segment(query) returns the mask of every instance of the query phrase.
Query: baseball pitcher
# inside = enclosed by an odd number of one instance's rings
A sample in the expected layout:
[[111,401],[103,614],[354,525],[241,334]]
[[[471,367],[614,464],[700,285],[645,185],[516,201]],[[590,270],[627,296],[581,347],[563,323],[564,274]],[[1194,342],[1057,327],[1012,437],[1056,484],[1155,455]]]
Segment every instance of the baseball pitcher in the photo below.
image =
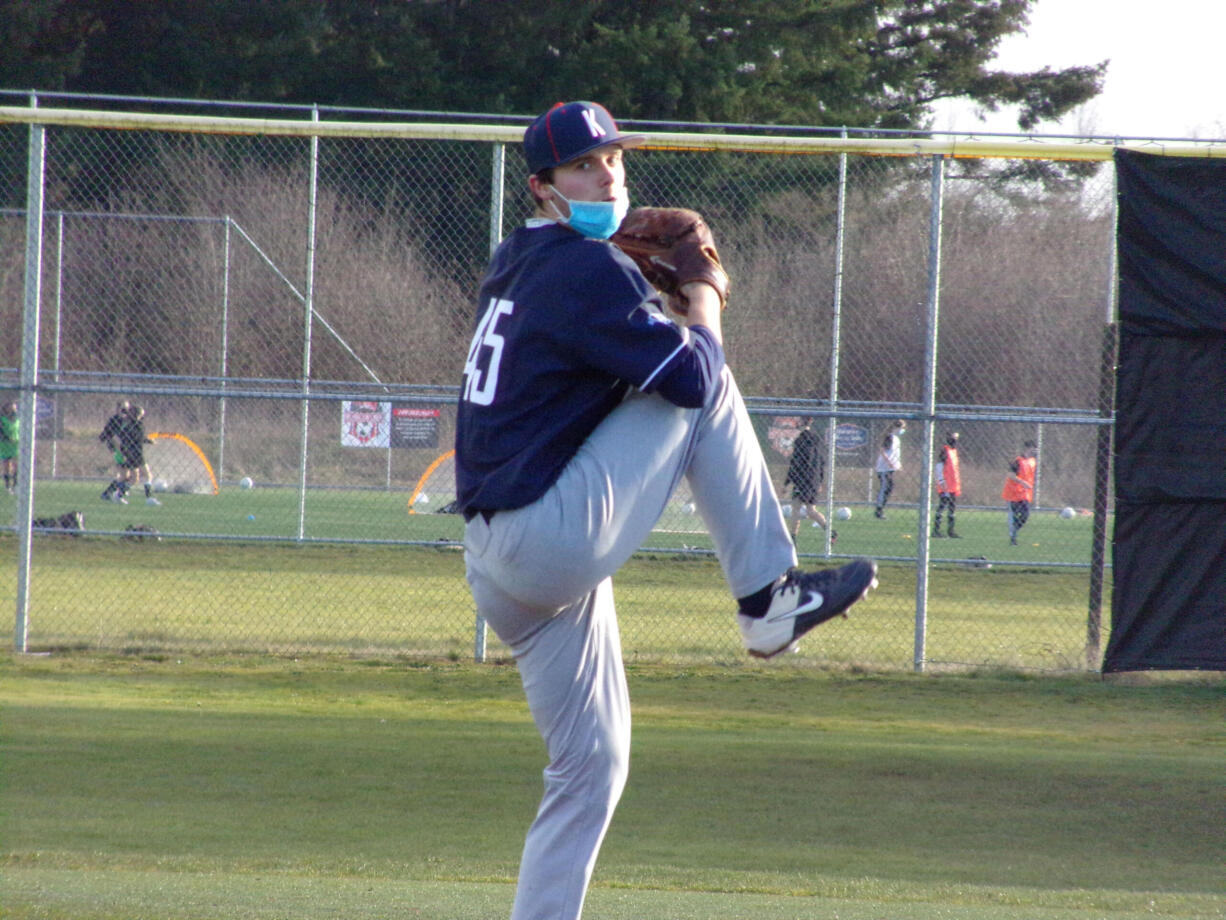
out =
[[683,476],[709,531],[737,610],[742,639],[750,654],[768,658],[789,649],[811,628],[843,613],[876,583],[876,564],[866,559],[817,573],[798,573],[793,545],[741,396],[723,358],[721,314],[730,286],[707,225],[693,210],[644,208],[630,213],[623,154],[646,138],[621,133],[606,109],[589,101],[556,105],[531,123],[523,137],[535,214],[498,247],[480,287],[475,326],[463,373],[456,439],[457,502],[465,518],[466,575],[479,611],[515,657],[529,706],[548,751],[544,795],[523,850],[512,920],[575,920],[580,914],[598,851],[627,778],[630,735],[630,709],[610,578],[644,542]]

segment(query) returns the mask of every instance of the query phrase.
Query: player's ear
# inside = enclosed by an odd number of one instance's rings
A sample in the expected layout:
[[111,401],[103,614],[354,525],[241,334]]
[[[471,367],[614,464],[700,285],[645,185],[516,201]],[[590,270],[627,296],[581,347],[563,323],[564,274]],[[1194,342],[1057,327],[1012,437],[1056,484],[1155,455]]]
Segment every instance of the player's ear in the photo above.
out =
[[540,176],[536,174],[530,174],[527,179],[527,184],[535,205],[540,206],[543,202],[543,196],[548,192]]
[[556,200],[557,196],[553,189],[553,169],[548,169],[528,176],[529,189],[536,207],[542,210],[546,209],[549,202],[554,201],[557,208]]

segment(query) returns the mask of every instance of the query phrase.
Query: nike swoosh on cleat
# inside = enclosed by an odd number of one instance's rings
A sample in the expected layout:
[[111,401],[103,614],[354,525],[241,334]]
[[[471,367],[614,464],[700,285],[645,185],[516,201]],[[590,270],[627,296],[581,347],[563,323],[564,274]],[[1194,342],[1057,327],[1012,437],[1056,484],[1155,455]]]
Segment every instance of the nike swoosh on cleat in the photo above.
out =
[[817,592],[810,592],[808,601],[791,610],[773,615],[767,615],[764,619],[765,622],[776,622],[786,618],[794,618],[802,614],[818,609],[824,601],[823,596]]

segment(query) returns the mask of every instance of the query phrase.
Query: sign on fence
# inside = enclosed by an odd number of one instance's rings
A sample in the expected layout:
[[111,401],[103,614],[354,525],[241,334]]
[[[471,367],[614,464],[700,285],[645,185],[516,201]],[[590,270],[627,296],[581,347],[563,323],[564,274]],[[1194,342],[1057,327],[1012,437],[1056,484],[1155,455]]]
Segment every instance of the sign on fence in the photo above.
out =
[[392,403],[391,408],[391,427],[390,438],[392,447],[401,448],[434,448],[438,446],[439,409],[403,406]]
[[342,420],[341,445],[349,447],[389,447],[389,425],[390,406],[389,402],[345,401],[342,404]]
[[407,448],[434,448],[438,446],[439,409],[405,405],[392,402],[356,401],[342,401],[341,445],[346,447]]
[[875,459],[869,447],[869,430],[867,426],[851,422],[842,422],[835,427],[835,446],[838,453],[840,463],[862,466],[869,466]]

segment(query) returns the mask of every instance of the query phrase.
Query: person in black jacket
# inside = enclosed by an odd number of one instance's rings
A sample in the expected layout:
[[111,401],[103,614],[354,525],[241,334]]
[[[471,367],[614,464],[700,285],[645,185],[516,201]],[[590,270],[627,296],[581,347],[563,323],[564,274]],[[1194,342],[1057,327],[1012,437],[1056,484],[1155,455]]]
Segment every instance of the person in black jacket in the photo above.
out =
[[[825,515],[817,509],[816,503],[823,488],[826,461],[822,455],[820,438],[812,432],[812,419],[807,419],[794,440],[784,486],[793,485],[791,516],[791,532],[793,543],[797,540],[802,517],[808,518],[823,529],[829,529]],[[837,531],[830,530],[831,542],[837,539]]]
[[120,450],[124,457],[124,465],[131,473],[125,491],[133,485],[143,484],[146,505],[160,505],[161,501],[152,495],[152,476],[150,467],[144,455],[144,446],[153,442],[145,433],[143,420],[145,415],[145,408],[133,405],[129,409],[127,423],[123,429],[120,440]]
[[126,504],[125,492],[130,471],[123,465],[123,456],[120,450],[121,435],[127,422],[132,403],[127,400],[122,400],[117,405],[115,413],[110,416],[98,438],[110,450],[115,468],[114,478],[101,495],[103,501],[113,501]]

